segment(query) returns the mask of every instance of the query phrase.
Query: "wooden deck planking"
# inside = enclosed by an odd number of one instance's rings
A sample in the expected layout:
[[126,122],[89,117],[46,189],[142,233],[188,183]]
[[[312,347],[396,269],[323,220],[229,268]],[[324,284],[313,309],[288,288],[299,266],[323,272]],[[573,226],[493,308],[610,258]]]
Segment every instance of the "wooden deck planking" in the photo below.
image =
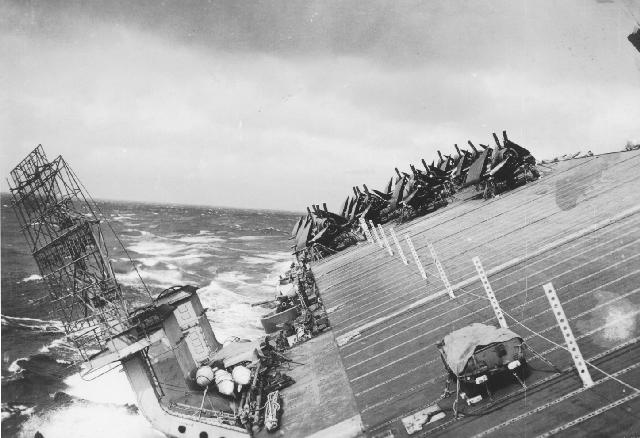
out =
[[[365,244],[312,267],[327,308],[333,308],[330,318],[337,336],[442,288],[425,248],[427,237],[433,242],[452,284],[475,276],[470,257],[480,255],[486,270],[511,258],[526,256],[527,252],[570,233],[640,204],[638,181],[639,153],[620,153],[557,166],[553,174],[494,200],[458,203],[397,229],[411,235],[430,276],[428,282],[422,280],[414,266],[407,267],[375,245]],[[365,425],[371,431],[392,430],[396,436],[402,436],[403,428],[398,429],[400,418],[418,410],[437,398],[443,388],[442,367],[434,344],[448,332],[472,322],[493,322],[493,312],[482,299],[484,292],[477,281],[457,292],[457,300],[440,297],[424,306],[398,316],[370,329],[339,349]],[[640,308],[636,287],[640,284],[639,263],[640,215],[632,214],[621,220],[489,277],[498,298],[505,310],[521,316],[537,315],[524,324],[537,331],[546,330],[544,336],[558,343],[563,342],[559,330],[554,330],[554,321],[540,285],[552,278],[578,337],[587,327],[598,328],[598,304],[603,308],[617,302]],[[560,367],[571,365],[569,356],[536,335],[528,341],[538,351],[550,350],[547,357]],[[601,330],[579,340],[585,357],[591,357],[611,347],[611,343],[602,343]],[[556,194],[558,189],[579,191],[578,203],[568,210],[558,203],[566,193]],[[530,335],[527,330],[513,324],[514,329],[525,337]],[[529,379],[544,378],[544,373],[534,374]]]

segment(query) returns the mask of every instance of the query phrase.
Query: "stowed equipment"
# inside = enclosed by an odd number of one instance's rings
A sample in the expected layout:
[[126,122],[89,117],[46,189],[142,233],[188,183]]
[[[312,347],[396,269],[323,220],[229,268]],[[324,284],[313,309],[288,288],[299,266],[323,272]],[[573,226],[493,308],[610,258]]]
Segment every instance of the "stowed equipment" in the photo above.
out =
[[494,132],[493,137],[497,147],[493,149],[480,145],[485,149],[470,166],[464,179],[463,186],[475,185],[477,190],[482,192],[485,199],[492,197],[499,191],[511,189],[519,185],[539,178],[540,174],[535,166],[536,162],[530,151],[508,139],[506,131],[503,131],[503,145],[499,141],[498,137]]
[[395,173],[380,190],[371,189],[365,184],[353,187],[353,195],[346,198],[341,207],[335,213],[328,210],[326,204],[308,207],[306,216],[299,218],[294,227],[290,238],[295,240],[294,255],[307,254],[313,260],[318,260],[365,239],[361,229],[361,220],[368,226],[384,224],[394,220],[402,221],[432,212],[448,204],[450,198],[455,198],[455,193],[469,186],[475,186],[476,190],[482,191],[485,199],[492,197],[497,193],[538,178],[540,174],[536,167],[536,160],[527,149],[511,141],[503,130],[503,143],[494,132],[495,149],[483,144],[478,148],[468,140],[470,150],[462,149],[455,144],[455,153],[448,155],[438,150],[438,159],[429,164],[422,158],[423,170],[411,164],[411,174],[395,168]]
[[454,412],[456,412],[456,407],[459,396],[467,400],[467,404],[474,404],[482,400],[482,392],[491,397],[490,381],[497,381],[502,379],[506,376],[512,375],[524,387],[524,373],[526,368],[525,345],[522,338],[511,330],[478,323],[475,323],[454,331],[447,335],[436,345],[449,376],[445,390],[445,394],[449,394],[449,384],[456,381],[456,397],[454,403]]

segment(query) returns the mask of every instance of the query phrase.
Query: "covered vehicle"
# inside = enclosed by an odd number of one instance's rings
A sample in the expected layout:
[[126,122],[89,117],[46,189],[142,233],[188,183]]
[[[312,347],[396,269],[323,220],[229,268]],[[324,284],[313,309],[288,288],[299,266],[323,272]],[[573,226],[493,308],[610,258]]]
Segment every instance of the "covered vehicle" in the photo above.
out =
[[525,367],[525,360],[523,339],[511,330],[478,323],[475,323],[452,332],[444,337],[442,341],[436,344],[448,373],[464,382],[479,383],[487,382],[485,378],[498,373],[513,372],[516,368]]

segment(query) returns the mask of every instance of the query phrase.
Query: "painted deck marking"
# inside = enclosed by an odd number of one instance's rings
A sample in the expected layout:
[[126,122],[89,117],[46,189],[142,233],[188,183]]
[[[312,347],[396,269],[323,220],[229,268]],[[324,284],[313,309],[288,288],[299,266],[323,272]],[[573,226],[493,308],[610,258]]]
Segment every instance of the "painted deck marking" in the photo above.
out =
[[[606,351],[598,353],[587,360],[594,361],[620,350],[639,341],[640,337],[635,337]],[[562,370],[562,373],[555,373],[529,384],[528,389],[534,388],[552,380],[558,377],[563,373],[569,371],[571,367]],[[406,389],[404,393],[414,392],[436,382],[440,379],[446,377],[446,373],[423,382],[408,389]],[[371,405],[365,407],[362,411],[363,413],[367,411],[383,405],[390,402],[402,394],[400,393]],[[522,393],[526,390],[521,388],[512,393],[497,399],[497,401],[503,400],[513,395]],[[393,422],[401,418],[403,416],[399,416],[381,424],[380,427]],[[420,368],[411,369],[411,373]],[[432,403],[439,401],[435,400]]]
[[372,220],[369,220],[369,223],[371,227],[371,233],[372,233],[374,237],[376,242],[380,248],[383,248],[383,244],[380,238],[377,233],[375,225]]
[[428,242],[428,247],[430,251],[435,264],[439,272],[442,281],[444,285],[446,290],[451,298],[456,298],[442,265],[440,262],[434,247],[431,242]]
[[389,230],[392,238],[398,250],[398,252],[402,260],[405,265],[408,265],[408,261],[402,249],[395,232],[393,228],[390,228]]
[[[630,258],[619,261],[609,266],[603,270],[596,271],[580,280],[584,280],[612,268],[625,263],[629,262],[634,258],[639,256],[635,255]],[[617,251],[636,244],[640,242],[640,238],[636,240],[626,244],[613,250],[603,254],[593,259],[592,262],[609,256]],[[519,279],[518,279],[501,287],[501,290],[507,290],[508,287],[518,283]],[[572,272],[587,265],[588,263],[577,266],[569,270],[563,272],[562,274]],[[517,276],[517,272],[497,278],[500,279],[504,279],[508,277]],[[534,271],[532,275],[536,275],[546,270],[546,269]],[[381,330],[370,332],[366,337],[379,333]],[[562,263],[562,262],[548,266],[551,267],[555,267]],[[636,273],[635,271],[622,277],[623,278]],[[524,292],[519,292],[512,296],[513,297],[518,296]],[[392,327],[398,323],[392,323],[386,327]],[[418,312],[421,313],[429,309],[424,309]],[[516,309],[522,307],[522,305],[514,307]],[[568,260],[579,255],[575,255]],[[565,284],[562,288],[567,288]],[[460,308],[461,307],[457,307],[452,310]],[[543,282],[538,285],[541,286]],[[473,291],[476,291],[474,287]],[[539,298],[543,298],[541,295]],[[383,339],[389,339],[388,337]],[[533,300],[539,299],[537,298]],[[349,302],[354,300],[350,300]]]
[[421,262],[413,244],[413,243],[410,238],[409,235],[405,235],[405,240],[413,256],[419,271],[423,279],[427,279],[426,273]]
[[491,304],[492,307],[501,327],[504,328],[508,328],[508,325],[500,307],[499,303],[496,297],[482,265],[479,257],[477,256],[472,259],[475,266],[476,270]]
[[[525,418],[529,417],[550,407],[556,405],[577,395],[587,390],[596,384],[601,384],[612,379],[609,377],[604,377],[588,387],[579,388],[568,393],[553,400],[521,414],[493,427],[475,435],[471,438],[480,438],[488,435]],[[616,377],[639,367],[640,363],[636,363],[627,367],[612,374],[612,377]]]
[[609,404],[601,407],[587,414],[577,418],[569,422],[540,435],[536,438],[546,438],[555,435],[560,432],[568,429],[587,420],[625,403],[636,398],[640,396],[640,392],[635,392],[623,398]]
[[368,242],[370,243],[374,243],[373,240],[372,236],[367,225],[365,220],[361,217],[359,220],[361,228],[366,237]]
[[383,227],[379,224],[378,225],[378,229],[380,233],[380,234],[390,256],[393,256],[393,252],[390,245],[387,237]]
[[[387,367],[399,362],[420,352],[428,350],[428,347],[423,347],[393,361],[387,361],[382,365],[366,373],[350,379],[354,381],[378,372]],[[383,355],[409,342],[404,342],[385,351],[368,357],[364,360],[350,365],[346,370],[350,370],[367,362]],[[615,325],[615,321],[606,324],[588,332],[577,339],[583,339],[599,331]],[[547,332],[555,328],[555,325],[551,325],[536,333],[541,334]],[[557,350],[560,346],[555,346],[540,353],[545,354]],[[433,363],[438,362],[438,358],[422,364],[417,368]],[[634,317],[640,313],[640,309],[627,315],[630,317]],[[529,335],[523,339],[526,341],[534,339],[537,335]],[[597,309],[597,307],[584,312],[578,316],[583,316]],[[403,376],[399,374],[386,382],[386,383]],[[629,296],[638,292],[640,288],[626,294]],[[434,333],[440,328],[435,328],[425,333]],[[539,317],[549,310],[536,314],[535,317]],[[606,302],[607,305],[615,301],[613,300]],[[412,341],[419,338],[417,337],[410,340]],[[361,391],[366,393],[369,389]],[[455,321],[463,319],[461,318]]]
[[550,305],[559,325],[568,348],[571,354],[577,370],[585,388],[592,387],[594,383],[578,346],[563,309],[552,283],[548,283],[542,286],[549,301]]
[[[489,276],[521,263],[526,260],[534,258],[546,252],[561,246],[567,243],[589,234],[634,214],[640,212],[640,204],[618,214],[564,237],[557,239],[522,257],[517,257],[511,260],[489,270]],[[434,294],[428,295],[402,308],[366,323],[361,326],[347,332],[344,336],[349,335],[353,332],[360,333],[373,327],[432,301],[447,293],[447,290],[442,290]],[[463,280],[454,285],[456,290],[474,283],[477,279],[473,277]]]
[[[617,266],[621,264],[629,262],[633,259],[640,256],[640,255],[636,255],[632,257],[623,261],[617,262],[611,265],[604,269],[597,271],[571,283],[567,285],[563,285],[561,289],[567,288],[567,287],[580,281],[586,280],[593,277],[598,275],[603,272],[609,269]],[[603,285],[599,286],[595,290],[608,285],[615,283],[624,279],[635,275],[640,272],[640,270],[636,270]],[[584,267],[588,265],[588,263],[585,263],[569,270],[563,272],[552,278],[557,278],[568,273]],[[592,260],[595,261],[608,256],[617,250],[614,250]],[[383,330],[379,330],[370,333],[362,337],[364,338],[375,335],[381,332]],[[391,324],[387,327],[392,327],[398,324],[407,319],[407,317],[397,322]],[[509,286],[517,283],[517,281],[504,286],[501,290],[505,290]],[[489,306],[485,306],[472,313],[476,313],[485,309]],[[618,249],[624,248],[633,244],[638,241],[635,241]],[[388,337],[380,340],[388,340],[396,335],[392,335]],[[451,310],[452,311],[459,309],[463,306],[459,306]],[[417,325],[429,322],[428,321],[430,320],[425,320]],[[425,309],[424,309],[417,314],[424,313]],[[398,346],[410,341],[410,340],[397,345]],[[542,286],[542,283],[541,283],[535,287]],[[571,301],[575,298],[571,298],[567,302]],[[518,308],[521,306],[516,306],[513,310]],[[524,320],[525,321],[531,319],[531,317]],[[377,343],[372,344],[368,346],[376,345]],[[517,294],[512,296],[517,296],[522,293]],[[547,309],[543,313],[548,311],[551,309]],[[538,274],[543,271],[537,271]],[[543,295],[538,298],[542,299]],[[537,298],[533,300],[537,300]],[[539,316],[540,314],[536,315]]]
[[[409,327],[386,338],[380,338],[376,342],[369,344],[365,347],[358,350],[355,350],[344,356],[346,358],[360,354],[366,349],[387,341],[396,336],[411,330]],[[573,297],[565,302],[573,301],[585,296],[633,275],[637,274],[640,270],[634,272],[599,286],[594,289],[588,291]],[[435,329],[424,332],[417,336],[395,344],[388,351],[414,341],[431,332]],[[465,318],[470,317],[484,310],[489,307],[484,306],[470,313],[449,321],[449,323],[453,323],[464,320]],[[430,324],[437,319],[436,318],[424,319],[411,327],[415,328],[426,324]],[[519,321],[524,322],[533,319],[548,312],[548,308],[543,311]],[[624,294],[616,299],[625,298],[640,291],[640,287]],[[440,317],[460,309],[456,307],[437,314]],[[374,332],[362,337],[363,339],[376,334],[380,332]],[[541,296],[531,301],[532,303],[537,300],[543,298]],[[606,305],[613,302],[616,300],[606,301]],[[486,323],[490,322],[490,318],[481,322]],[[513,311],[522,306],[517,306],[511,310]],[[574,317],[583,316],[584,312]],[[576,284],[573,282],[568,285]],[[595,309],[602,306],[596,306]],[[596,275],[602,271],[598,271]],[[468,302],[474,302],[474,300]],[[544,330],[539,333],[543,333]]]

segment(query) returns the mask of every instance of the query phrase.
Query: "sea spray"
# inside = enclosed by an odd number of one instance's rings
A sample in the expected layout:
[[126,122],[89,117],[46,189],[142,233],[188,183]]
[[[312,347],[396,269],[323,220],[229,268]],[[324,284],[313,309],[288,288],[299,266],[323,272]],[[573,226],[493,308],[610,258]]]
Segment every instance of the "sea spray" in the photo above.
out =
[[[218,339],[222,341],[233,338],[258,339],[264,334],[258,319],[270,310],[250,304],[273,298],[278,275],[288,268],[291,261],[286,235],[275,230],[289,229],[295,218],[295,214],[241,210],[113,202],[101,203],[101,208],[112,220],[112,224],[128,251],[124,253],[115,239],[107,233],[109,256],[125,295],[132,307],[145,301],[148,296],[129,260],[130,256],[154,297],[164,288],[178,284],[192,284],[200,288],[199,293]],[[3,401],[25,409],[3,409],[2,435],[32,437],[38,429],[45,438],[98,436],[149,437],[162,436],[154,432],[143,417],[125,407],[135,401],[124,372],[113,371],[91,382],[83,381],[73,367],[57,361],[73,361],[75,354],[63,336],[61,323],[48,314],[51,309],[47,299],[28,302],[46,296],[45,283],[35,277],[37,269],[29,251],[10,251],[8,259],[3,258],[3,343]],[[3,209],[3,249],[26,247],[12,211]],[[75,402],[63,406],[55,403],[51,396],[58,391],[68,393]],[[249,263],[243,256],[259,259],[262,263]],[[14,361],[18,376],[7,370]],[[26,374],[19,369],[30,369]]]

